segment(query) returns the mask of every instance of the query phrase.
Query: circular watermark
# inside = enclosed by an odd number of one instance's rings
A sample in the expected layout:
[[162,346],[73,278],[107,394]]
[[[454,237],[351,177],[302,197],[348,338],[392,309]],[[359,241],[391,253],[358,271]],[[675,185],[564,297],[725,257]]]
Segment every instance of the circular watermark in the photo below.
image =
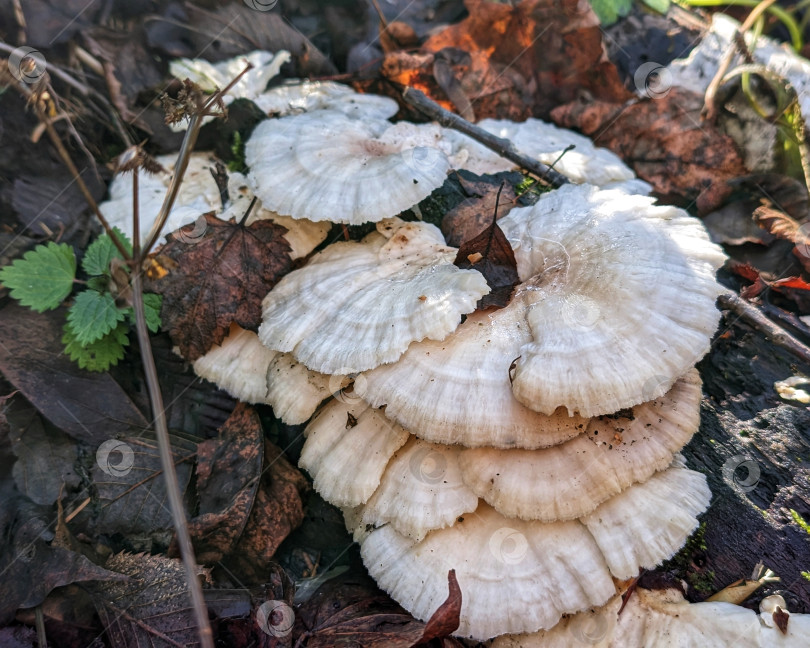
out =
[[252,9],[256,11],[265,12],[269,11],[275,7],[278,1],[279,0],[243,0],[245,5]]
[[563,302],[561,310],[562,321],[565,327],[579,331],[587,331],[593,329],[598,322],[601,316],[601,308],[595,300],[583,295],[572,295]]
[[671,379],[663,375],[654,375],[645,381],[644,385],[642,387],[642,403],[647,403],[663,395],[668,391],[671,381]]
[[514,565],[520,563],[525,557],[528,552],[529,545],[525,536],[519,531],[509,527],[502,527],[495,532],[491,537],[489,541],[489,547],[490,551],[494,557],[505,564]]
[[[98,448],[96,454],[96,460],[99,467],[103,472],[113,477],[121,477],[127,475],[131,470],[134,464],[134,453],[131,447],[122,441],[115,439],[111,439],[102,443]],[[120,454],[120,460],[114,463],[113,459],[117,459],[116,454]]]
[[263,603],[256,611],[256,621],[260,629],[268,635],[275,637],[287,637],[292,631],[295,620],[294,612],[290,605],[283,601],[275,600],[271,600]]
[[443,480],[447,470],[447,460],[443,454],[429,447],[421,447],[413,453],[409,462],[410,471],[418,480],[429,485],[437,484]]
[[[367,379],[363,373],[356,375],[331,375],[329,378],[328,388],[333,397],[337,400],[348,405],[356,405],[363,402],[363,397],[367,389]],[[351,382],[347,385],[350,380]]]
[[190,217],[180,212],[168,217],[166,231],[172,234],[173,238],[185,244],[192,245],[196,244],[203,240],[208,229],[207,221],[204,215],[200,215],[195,218]]
[[760,468],[757,462],[752,458],[742,455],[735,455],[724,462],[722,469],[724,481],[742,492],[749,492],[755,489],[760,479]]
[[673,83],[672,75],[670,71],[667,67],[655,62],[648,62],[641,65],[636,71],[634,75],[634,81],[637,91],[641,94],[653,99],[657,99],[665,97],[671,90]]
[[578,643],[584,645],[594,645],[599,643],[606,638],[610,628],[609,622],[605,614],[597,612],[587,613],[583,612],[573,616],[569,622],[568,629]]
[[446,159],[444,153],[436,148],[425,146],[418,146],[402,152],[402,157],[406,165],[412,170],[419,173],[423,173],[430,172],[438,166],[445,164]]
[[34,84],[46,73],[46,62],[44,57],[37,49],[27,46],[23,46],[15,49],[9,54],[8,63],[8,68],[11,73],[17,80],[27,84]]

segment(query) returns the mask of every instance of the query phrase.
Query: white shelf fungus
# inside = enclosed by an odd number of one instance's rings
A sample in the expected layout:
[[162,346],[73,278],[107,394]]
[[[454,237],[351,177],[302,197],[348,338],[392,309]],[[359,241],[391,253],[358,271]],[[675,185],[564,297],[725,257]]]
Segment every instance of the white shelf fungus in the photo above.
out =
[[[189,79],[201,87],[203,91],[211,93],[223,89],[245,69],[247,60],[252,66],[229,90],[222,100],[226,106],[236,99],[243,98],[256,101],[265,90],[269,81],[279,74],[281,66],[290,61],[292,57],[288,51],[281,50],[275,54],[258,50],[245,55],[238,56],[228,60],[213,64],[203,59],[176,59],[170,63],[169,70],[172,75],[180,80]],[[173,130],[185,130],[188,125],[184,120],[172,126]],[[214,116],[203,117],[203,124],[215,118]]]
[[546,521],[573,519],[591,512],[601,503],[635,483],[646,481],[656,472],[668,467],[676,454],[690,439],[698,427],[701,384],[697,370],[692,370],[662,398],[635,407],[628,417],[613,416],[590,419],[583,434],[559,445],[539,450],[476,448],[464,449],[459,458],[461,473],[465,483],[481,498],[508,517]]
[[265,120],[257,126],[245,147],[245,158],[250,170],[248,177],[254,191],[266,207],[284,215],[312,220],[356,224],[394,216],[418,203],[443,183],[450,167],[446,156],[431,144],[431,133],[425,129],[423,145],[415,142],[415,134],[402,123],[395,125],[373,116],[356,118],[335,110],[321,110],[311,113]]
[[513,393],[526,406],[550,415],[559,405],[585,416],[608,414],[660,396],[707,352],[720,315],[714,304],[722,289],[713,276],[726,257],[711,241],[700,223],[679,208],[653,205],[653,198],[569,185],[543,195],[533,207],[514,209],[498,222],[513,247],[521,280],[512,303],[521,308],[533,340],[519,348],[514,370]]
[[346,85],[328,81],[299,80],[286,82],[263,93],[254,99],[255,103],[265,112],[271,116],[279,117],[327,109],[339,111],[347,116],[360,119],[371,118],[383,120],[393,117],[399,110],[397,103],[393,99],[377,95],[358,93]]
[[475,310],[476,301],[490,290],[485,280],[476,270],[461,270],[452,264],[457,250],[446,246],[437,227],[424,223],[406,223],[398,219],[388,219],[377,225],[377,230],[360,242],[342,242],[333,244],[312,258],[306,266],[285,276],[263,301],[263,321],[258,333],[262,342],[272,349],[291,353],[307,367],[323,373],[344,374],[361,371],[399,358],[411,342],[426,338],[441,339],[456,328],[462,314]]
[[288,424],[301,424],[308,420],[322,401],[331,395],[329,377],[310,370],[295,361],[290,355],[273,351],[262,345],[255,333],[232,324],[228,335],[220,345],[216,345],[192,364],[197,375],[212,382],[239,400],[250,403],[262,403],[272,405],[275,415]]

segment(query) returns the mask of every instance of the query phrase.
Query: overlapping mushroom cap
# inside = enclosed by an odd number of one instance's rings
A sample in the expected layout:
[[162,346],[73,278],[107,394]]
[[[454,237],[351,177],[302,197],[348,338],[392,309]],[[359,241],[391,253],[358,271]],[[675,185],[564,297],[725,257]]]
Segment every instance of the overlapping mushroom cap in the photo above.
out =
[[430,144],[431,136],[426,130],[424,144],[415,143],[413,132],[402,124],[393,125],[388,121],[374,117],[359,119],[335,110],[319,110],[314,112],[263,121],[257,126],[245,147],[245,158],[250,170],[248,177],[254,191],[268,209],[293,217],[353,224],[378,221],[396,215],[418,203],[444,182],[449,165],[446,155]]
[[456,250],[445,245],[442,235],[435,226],[424,223],[406,223],[398,219],[388,219],[361,242],[344,242],[333,244],[312,258],[306,266],[289,274],[276,285],[263,301],[263,321],[258,333],[262,342],[272,349],[291,353],[306,366],[321,373],[342,374],[357,372],[397,359],[414,340],[442,338],[456,328],[462,314],[474,310],[477,300],[490,290],[483,276],[475,270],[461,270],[452,264]]
[[278,117],[329,109],[341,112],[350,117],[360,118],[389,119],[398,112],[398,104],[393,100],[383,96],[358,93],[346,85],[328,81],[292,80],[264,92],[253,100],[267,114]]

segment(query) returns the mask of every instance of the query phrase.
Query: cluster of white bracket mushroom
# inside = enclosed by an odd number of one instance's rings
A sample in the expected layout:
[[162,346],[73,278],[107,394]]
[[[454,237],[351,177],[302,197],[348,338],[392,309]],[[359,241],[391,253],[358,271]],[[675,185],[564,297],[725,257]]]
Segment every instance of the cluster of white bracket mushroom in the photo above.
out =
[[[576,182],[542,195],[534,206],[515,208],[498,222],[514,251],[520,282],[505,309],[476,311],[476,302],[490,290],[482,274],[453,265],[456,254],[435,226],[396,217],[442,185],[452,167],[482,172],[512,169],[513,165],[461,135],[430,125],[389,122],[397,107],[388,99],[356,94],[334,83],[283,85],[255,99],[274,117],[260,123],[246,146],[247,178],[232,173],[231,209],[238,210],[255,195],[262,201],[257,217],[283,218],[294,239],[297,224],[314,233],[295,253],[303,258],[327,236],[321,224],[377,222],[376,230],[362,240],[331,243],[275,285],[263,302],[263,322],[257,334],[234,327],[225,341],[193,364],[196,371],[244,401],[269,403],[288,424],[308,423],[300,465],[312,475],[316,491],[343,511],[368,570],[382,588],[419,619],[427,619],[446,597],[447,571],[454,568],[464,597],[458,636],[497,640],[494,646],[621,646],[680,645],[621,639],[644,631],[619,625],[616,616],[621,583],[673,556],[694,530],[711,497],[704,476],[686,468],[678,452],[698,429],[701,383],[694,365],[707,351],[719,319],[715,273],[725,259],[698,221],[675,207],[658,206],[622,161],[578,135],[532,119],[522,125],[488,121],[481,126],[500,135],[518,135],[518,147],[542,161],[552,163],[570,143],[578,147],[556,166]],[[687,603],[676,614],[645,592],[626,616],[647,625],[654,616],[668,615],[671,640],[677,642]],[[577,613],[602,619],[607,630],[595,641],[577,643]]]

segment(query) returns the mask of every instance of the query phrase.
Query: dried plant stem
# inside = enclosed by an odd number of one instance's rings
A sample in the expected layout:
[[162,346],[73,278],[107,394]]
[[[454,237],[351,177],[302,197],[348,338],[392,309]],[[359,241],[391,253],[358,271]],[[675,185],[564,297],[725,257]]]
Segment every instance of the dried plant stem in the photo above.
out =
[[756,308],[734,293],[724,293],[717,300],[721,308],[729,310],[737,314],[739,318],[766,335],[774,344],[783,348],[804,362],[810,364],[810,348],[768,318]]
[[403,92],[403,99],[409,104],[444,127],[451,128],[465,134],[498,154],[525,169],[554,188],[570,182],[568,178],[546,165],[519,152],[510,141],[491,134],[461,117],[443,108],[419,90],[412,88],[406,88]]
[[145,315],[141,274],[138,268],[132,274],[133,303],[136,320],[136,329],[141,357],[144,368],[160,453],[161,464],[170,508],[174,522],[178,545],[184,566],[201,645],[202,648],[214,648],[213,636],[208,617],[207,607],[204,599],[193,548],[187,526],[183,504],[173,458],[172,451],[155,361],[152,352]]

